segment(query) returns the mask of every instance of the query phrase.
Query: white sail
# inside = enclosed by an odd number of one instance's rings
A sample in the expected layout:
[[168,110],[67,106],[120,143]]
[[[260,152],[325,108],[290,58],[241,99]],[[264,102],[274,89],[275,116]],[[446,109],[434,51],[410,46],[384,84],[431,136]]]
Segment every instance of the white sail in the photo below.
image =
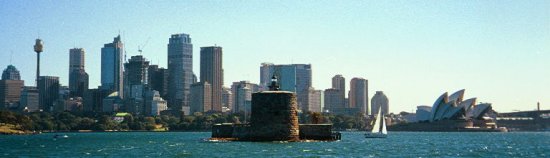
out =
[[386,122],[384,118],[382,116],[382,132],[383,134],[387,134],[386,123],[384,122]]
[[375,119],[375,124],[374,124],[372,129],[372,133],[379,133],[380,131],[380,120],[378,119],[381,119],[381,110],[379,110],[379,111],[376,118]]

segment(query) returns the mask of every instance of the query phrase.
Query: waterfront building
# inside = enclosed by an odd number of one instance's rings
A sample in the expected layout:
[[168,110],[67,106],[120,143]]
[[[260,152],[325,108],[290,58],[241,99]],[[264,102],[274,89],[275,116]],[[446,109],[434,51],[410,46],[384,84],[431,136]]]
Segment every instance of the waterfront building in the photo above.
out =
[[[116,37],[115,37],[113,42],[105,44],[101,51],[101,87],[103,90],[107,90],[111,92],[117,92],[120,94],[124,94],[123,89],[124,89],[123,84],[123,72],[124,50],[124,46],[121,40],[120,34]],[[122,95],[119,97],[123,97]]]
[[59,77],[53,76],[40,76],[38,81],[39,99],[39,108],[44,111],[50,112],[54,111],[54,102],[59,99],[59,92],[60,86],[59,81]]
[[371,115],[375,116],[379,109],[383,110],[382,111],[381,114],[385,115],[389,114],[389,101],[387,97],[383,92],[384,91],[376,91],[375,95],[372,97],[371,104]]
[[2,74],[2,78],[0,81],[0,109],[6,108],[7,109],[12,109],[17,107],[19,103],[21,95],[21,91],[24,85],[24,81],[20,79],[20,75],[18,70],[13,65],[9,65],[3,72]]
[[35,112],[40,111],[39,102],[39,92],[37,88],[35,87],[23,87],[21,94],[20,101],[19,100],[20,103],[19,108],[24,111],[27,112]]
[[212,85],[207,82],[200,82],[191,85],[191,95],[190,99],[191,103],[190,109],[191,107],[191,113],[198,112],[205,112],[218,111],[214,109],[213,110],[212,97]]
[[205,83],[210,83],[211,89],[211,100],[210,102],[212,107],[207,111],[213,111],[222,112],[222,103],[223,71],[223,60],[222,55],[223,57],[222,47],[216,46],[212,46],[208,47],[201,47],[200,56],[200,82]]
[[279,65],[275,65],[271,63],[262,63],[260,70],[260,86],[262,90],[267,90],[269,85],[271,84],[271,77],[274,75],[278,77],[279,84],[280,90],[287,91],[295,92],[297,95],[298,106],[300,110],[305,110],[309,108],[308,102],[308,98],[309,88],[312,87],[312,73],[311,64],[301,64]]
[[190,85],[197,79],[193,73],[193,49],[191,39],[188,34],[173,34],[169,40],[168,47],[168,65],[169,77],[168,82],[170,86],[168,88],[168,97],[169,95],[168,105],[171,110],[183,111],[185,115],[189,115],[189,111],[184,111],[190,109],[189,105]]
[[[356,108],[360,110],[360,113],[368,114],[369,110],[368,109],[368,102],[369,104],[368,97],[368,80],[367,80],[363,78],[354,78],[350,81],[350,85],[349,98],[348,96],[349,101],[349,105],[348,107],[352,108]],[[371,108],[373,111],[375,110]]]

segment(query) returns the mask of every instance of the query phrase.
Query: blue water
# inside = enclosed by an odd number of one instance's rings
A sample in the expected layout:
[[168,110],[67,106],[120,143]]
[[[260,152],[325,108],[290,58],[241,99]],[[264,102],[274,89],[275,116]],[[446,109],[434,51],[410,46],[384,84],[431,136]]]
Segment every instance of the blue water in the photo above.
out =
[[0,135],[0,157],[110,157],[550,157],[550,132],[544,133],[477,133],[393,132],[385,139],[365,139],[360,132],[344,132],[341,141],[333,142],[296,143],[278,142],[207,142],[202,140],[210,136],[210,132],[196,132],[192,133],[180,132],[157,133],[153,132],[134,132],[132,133],[65,133],[69,138],[54,139],[51,133],[37,135],[17,136]]

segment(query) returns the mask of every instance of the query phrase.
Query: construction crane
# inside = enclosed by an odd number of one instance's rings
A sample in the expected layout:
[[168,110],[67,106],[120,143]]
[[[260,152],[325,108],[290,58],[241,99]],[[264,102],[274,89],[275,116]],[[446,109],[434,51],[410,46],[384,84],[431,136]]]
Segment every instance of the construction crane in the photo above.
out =
[[142,55],[142,51],[148,43],[148,41],[149,41],[151,37],[148,37],[146,41],[144,42],[145,43],[140,46],[138,46],[138,51],[140,54],[141,55]]

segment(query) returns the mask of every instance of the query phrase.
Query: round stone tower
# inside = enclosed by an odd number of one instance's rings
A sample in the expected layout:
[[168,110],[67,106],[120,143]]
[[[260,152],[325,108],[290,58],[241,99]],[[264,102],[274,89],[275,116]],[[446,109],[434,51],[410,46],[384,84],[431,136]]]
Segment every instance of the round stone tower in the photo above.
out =
[[252,94],[252,102],[250,128],[250,133],[249,138],[253,141],[295,141],[299,140],[299,126],[297,112],[297,102],[295,93],[286,91],[278,91],[265,91]]

